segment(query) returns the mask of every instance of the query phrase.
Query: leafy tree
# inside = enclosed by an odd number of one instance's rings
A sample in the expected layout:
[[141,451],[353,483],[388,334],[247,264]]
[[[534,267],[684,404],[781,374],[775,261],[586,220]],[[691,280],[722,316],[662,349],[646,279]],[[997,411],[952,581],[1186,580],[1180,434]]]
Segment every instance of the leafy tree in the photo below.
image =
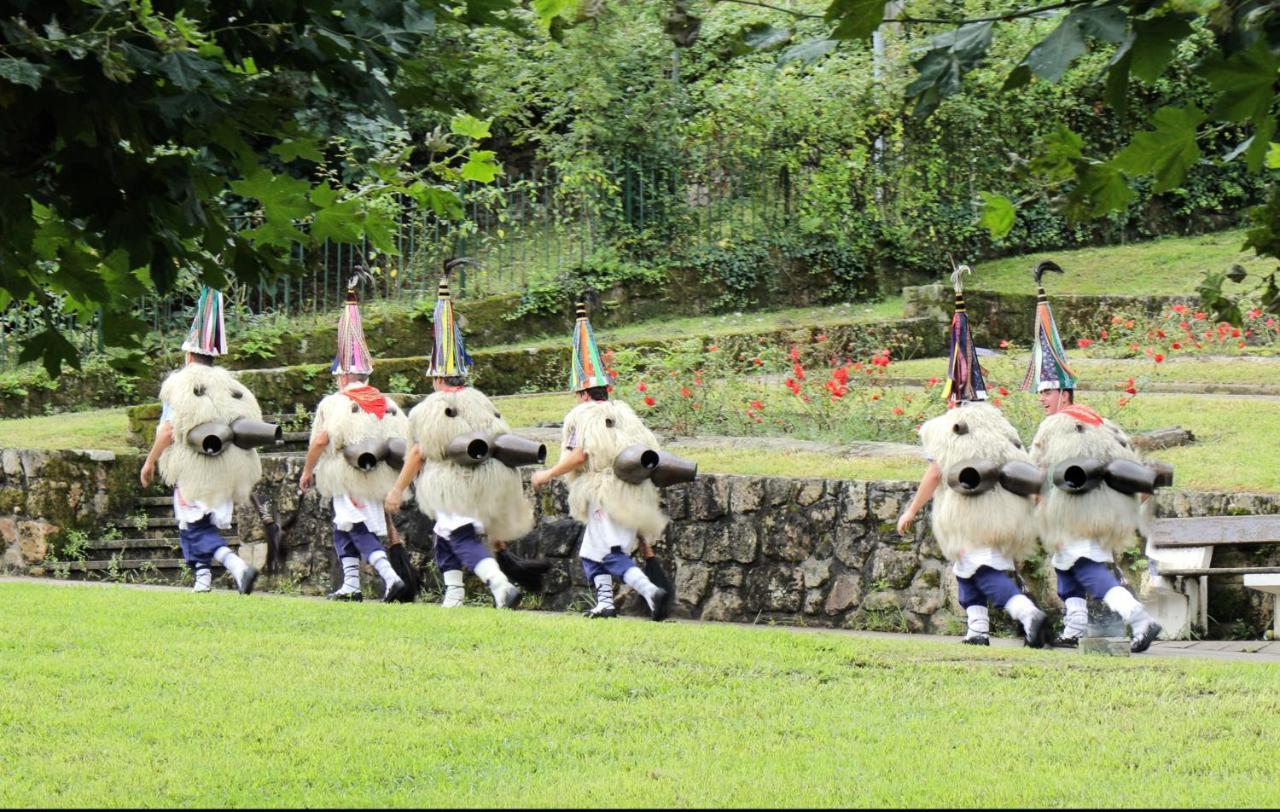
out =
[[[1194,72],[1208,83],[1211,95],[1206,104],[1165,105],[1153,112],[1124,146],[1091,145],[1065,124],[1043,137],[1015,169],[1038,179],[1068,217],[1077,220],[1101,216],[1127,207],[1140,183],[1150,183],[1156,193],[1176,188],[1194,166],[1205,161],[1243,161],[1251,172],[1268,174],[1269,202],[1252,210],[1247,245],[1262,255],[1280,258],[1280,144],[1275,143],[1277,75],[1280,70],[1280,7],[1266,0],[1052,0],[1046,3],[1006,2],[953,4],[921,0],[831,0],[821,15],[757,0],[724,0],[752,6],[762,6],[801,19],[821,17],[827,26],[821,36],[789,47],[782,58],[817,58],[846,41],[865,41],[884,28],[931,31],[931,41],[914,62],[915,78],[904,92],[918,118],[930,116],[943,100],[959,93],[968,77],[988,60],[998,28],[1052,20],[1047,32],[1019,58],[1005,63],[1004,91],[1014,94],[1037,82],[1058,83],[1075,62],[1098,50],[1109,55],[1104,68],[1107,103],[1124,113],[1133,82],[1150,85],[1158,81],[1180,48],[1198,40],[1207,44]],[[997,237],[1014,227],[1020,203],[993,191],[983,195],[982,221]],[[1223,155],[1207,151],[1222,132],[1242,128],[1249,133]],[[1264,305],[1280,313],[1280,298],[1267,295],[1274,283],[1263,290]]]
[[[52,375],[66,362],[79,365],[74,347],[57,328],[57,314],[73,314],[84,324],[99,316],[107,345],[136,348],[144,327],[132,312],[139,294],[167,292],[188,267],[209,285],[223,286],[229,274],[246,284],[292,270],[291,245],[332,239],[393,253],[399,201],[407,199],[447,216],[458,210],[453,184],[462,179],[489,181],[500,169],[492,151],[473,148],[488,135],[487,123],[464,115],[426,149],[416,148],[404,128],[404,107],[428,107],[450,117],[467,102],[463,88],[441,77],[424,42],[477,27],[513,26],[516,0],[175,0],[0,0],[0,264],[0,306],[38,309],[45,326],[25,343],[22,360],[41,359]],[[232,228],[235,214],[251,215],[249,229]]]

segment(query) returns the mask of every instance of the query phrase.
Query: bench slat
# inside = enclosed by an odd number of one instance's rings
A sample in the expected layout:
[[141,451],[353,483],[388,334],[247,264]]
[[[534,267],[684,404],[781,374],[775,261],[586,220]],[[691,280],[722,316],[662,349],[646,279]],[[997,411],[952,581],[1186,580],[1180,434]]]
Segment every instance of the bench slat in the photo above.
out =
[[1151,541],[1154,546],[1210,546],[1222,544],[1280,543],[1280,516],[1268,515],[1264,516],[1229,516],[1177,519],[1161,519],[1155,522],[1151,535]]
[[1207,568],[1199,569],[1162,569],[1157,563],[1157,574],[1164,576],[1193,577],[1213,575],[1246,574],[1280,574],[1280,566]]

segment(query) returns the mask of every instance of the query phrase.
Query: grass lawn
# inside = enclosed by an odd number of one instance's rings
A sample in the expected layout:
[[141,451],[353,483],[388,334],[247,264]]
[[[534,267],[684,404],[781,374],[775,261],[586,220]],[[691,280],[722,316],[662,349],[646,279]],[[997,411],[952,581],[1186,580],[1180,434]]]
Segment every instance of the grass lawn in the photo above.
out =
[[1280,802],[1275,755],[1279,746],[1280,682],[1269,665],[1148,658],[1106,659],[1060,651],[978,650],[945,642],[860,639],[779,629],[625,621],[599,623],[568,615],[471,609],[448,611],[429,605],[338,605],[311,600],[0,583],[0,614],[19,619],[0,640],[1,806],[584,806],[1197,806],[1271,806]]
[[1241,250],[1246,235],[1242,229],[1190,237],[1171,237],[1122,245],[1024,255],[975,264],[972,276],[966,277],[965,287],[1003,292],[1035,294],[1031,270],[1038,261],[1051,258],[1064,268],[1065,275],[1046,274],[1046,286],[1050,293],[1150,295],[1155,294],[1194,294],[1205,269],[1225,273],[1234,264],[1241,264],[1250,276],[1240,286],[1227,281],[1224,292],[1255,288],[1259,274],[1268,273],[1276,267],[1275,260],[1258,258],[1250,251]]
[[[645,339],[667,339],[711,337],[735,334],[752,334],[820,326],[825,328],[865,322],[898,320],[904,316],[901,296],[893,296],[878,302],[795,308],[779,310],[655,319],[615,328],[601,328],[596,331],[597,341],[603,349],[617,343]],[[483,348],[498,351],[517,349],[568,346],[568,334],[562,336],[538,337],[529,341]]]
[[0,448],[58,449],[97,449],[119,452],[132,450],[128,440],[128,420],[124,407],[27,418],[0,420]]

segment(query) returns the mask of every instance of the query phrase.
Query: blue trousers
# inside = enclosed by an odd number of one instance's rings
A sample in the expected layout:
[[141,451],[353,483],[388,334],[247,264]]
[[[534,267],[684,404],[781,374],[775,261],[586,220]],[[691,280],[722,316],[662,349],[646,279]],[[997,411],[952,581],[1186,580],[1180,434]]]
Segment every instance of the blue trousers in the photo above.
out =
[[595,577],[599,575],[611,575],[621,580],[628,570],[637,566],[631,555],[624,553],[620,546],[614,546],[608,555],[604,557],[603,561],[596,561],[584,558],[582,560],[584,571],[589,583],[594,581]]
[[474,572],[476,564],[493,556],[488,549],[480,540],[476,533],[473,525],[468,524],[456,529],[447,537],[435,534],[434,556],[437,566],[441,572],[464,569]]
[[957,578],[959,589],[958,599],[962,607],[967,608],[973,606],[992,604],[998,607],[1004,607],[1010,600],[1021,592],[1010,573],[987,566],[980,566],[970,578]]
[[227,544],[212,521],[209,513],[196,522],[190,523],[179,531],[181,551],[186,562],[192,568],[212,566],[214,552]]
[[350,531],[339,530],[336,526],[333,533],[333,541],[335,549],[339,558],[348,557],[360,557],[367,561],[373,553],[385,550],[375,534],[370,532],[364,522],[354,523]]
[[1060,598],[1064,600],[1071,598],[1090,598],[1101,599],[1110,589],[1121,585],[1115,575],[1110,565],[1085,558],[1078,558],[1069,570],[1057,570],[1057,591]]

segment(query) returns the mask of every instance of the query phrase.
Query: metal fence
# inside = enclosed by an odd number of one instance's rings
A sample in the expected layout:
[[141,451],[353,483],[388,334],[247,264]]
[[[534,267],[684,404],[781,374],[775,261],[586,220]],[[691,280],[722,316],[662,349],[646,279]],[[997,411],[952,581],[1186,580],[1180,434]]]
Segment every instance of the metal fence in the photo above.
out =
[[[358,265],[373,270],[374,287],[362,289],[362,299],[396,301],[433,300],[443,260],[455,256],[469,256],[474,264],[460,266],[452,281],[456,298],[471,298],[522,290],[532,281],[551,278],[592,262],[597,250],[641,237],[669,246],[672,253],[686,251],[744,233],[785,227],[803,190],[794,173],[764,160],[750,163],[716,156],[679,164],[620,160],[597,171],[563,174],[552,167],[519,177],[501,176],[492,184],[467,184],[463,189],[463,218],[453,221],[407,209],[395,238],[395,255],[379,255],[367,245],[329,243],[308,252],[296,246],[297,273],[261,285],[229,291],[227,318],[231,332],[244,327],[244,321],[270,316],[333,312],[344,299],[347,281]],[[140,300],[137,313],[160,335],[186,330],[196,290]],[[31,321],[9,312],[0,321],[0,364],[13,368],[22,339],[31,334]],[[102,351],[100,326],[65,323],[65,331],[84,355]]]

